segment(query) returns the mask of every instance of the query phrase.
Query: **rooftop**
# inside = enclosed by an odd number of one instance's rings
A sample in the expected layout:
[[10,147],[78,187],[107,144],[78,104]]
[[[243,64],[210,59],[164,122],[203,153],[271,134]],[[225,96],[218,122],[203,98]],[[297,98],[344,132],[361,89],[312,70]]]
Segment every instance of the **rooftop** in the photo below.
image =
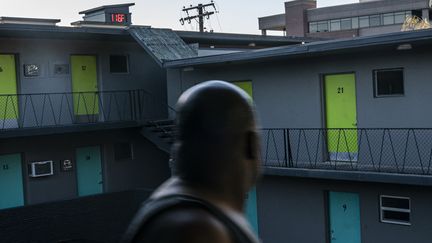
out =
[[37,18],[33,18],[13,17],[7,17],[3,16],[1,17],[0,18],[0,24],[19,24],[38,25],[55,25],[61,21],[60,19],[51,19]]
[[121,4],[109,5],[105,5],[90,9],[79,12],[79,14],[88,14],[100,11],[105,9],[112,8],[121,8],[133,6],[136,4],[134,3],[127,3],[125,4]]
[[185,31],[175,31],[179,36],[187,42],[192,42],[196,41],[203,42],[207,42],[215,44],[225,43],[227,42],[235,44],[243,44],[254,43],[258,45],[286,45],[296,43],[316,41],[321,39],[316,38],[285,36],[269,36],[246,34],[209,32],[205,32],[203,33],[199,32]]
[[394,50],[401,44],[412,44],[414,49],[416,45],[430,44],[432,40],[432,29],[420,30],[405,32],[400,32],[363,37],[325,41],[320,41],[302,44],[256,50],[248,52],[242,52],[218,55],[192,58],[166,62],[164,65],[167,68],[177,68],[195,66],[227,63],[256,62],[260,62],[286,58],[313,55],[319,55],[337,52],[338,53],[343,53],[356,52],[360,51],[386,48]]

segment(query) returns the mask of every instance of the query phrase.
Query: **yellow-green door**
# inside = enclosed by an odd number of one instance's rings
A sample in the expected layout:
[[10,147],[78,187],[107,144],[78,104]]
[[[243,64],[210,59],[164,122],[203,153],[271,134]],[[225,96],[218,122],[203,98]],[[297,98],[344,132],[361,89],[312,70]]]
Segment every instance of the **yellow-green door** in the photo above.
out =
[[17,82],[15,62],[15,55],[0,55],[0,129],[10,128],[14,128],[18,127],[18,121],[19,113],[18,109],[17,88]]
[[71,58],[72,82],[72,86],[74,105],[74,111],[75,115],[81,116],[86,115],[97,115],[99,112],[99,103],[97,77],[97,69],[96,56],[86,55],[72,55]]
[[251,98],[253,97],[252,82],[250,81],[239,81],[237,82],[233,82],[233,84],[237,86],[246,92]]
[[[247,195],[245,211],[246,217],[257,234],[259,229],[258,226],[257,203],[257,194],[255,186]],[[233,82],[233,84],[237,86],[243,90],[253,99],[253,95],[252,82],[250,81],[241,81],[239,82]]]
[[356,95],[355,82],[355,75],[351,73],[352,74],[344,74],[326,75],[324,79],[325,85],[325,98],[326,120],[326,125],[328,129],[327,134],[327,144],[330,160],[335,161],[357,161],[358,154],[357,127]]

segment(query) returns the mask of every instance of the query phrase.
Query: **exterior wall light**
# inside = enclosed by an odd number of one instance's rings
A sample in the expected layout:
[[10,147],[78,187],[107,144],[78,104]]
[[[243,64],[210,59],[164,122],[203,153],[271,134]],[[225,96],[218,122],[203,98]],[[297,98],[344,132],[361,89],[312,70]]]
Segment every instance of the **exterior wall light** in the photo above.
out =
[[410,44],[402,44],[398,46],[397,49],[398,50],[410,50],[412,49],[412,45]]

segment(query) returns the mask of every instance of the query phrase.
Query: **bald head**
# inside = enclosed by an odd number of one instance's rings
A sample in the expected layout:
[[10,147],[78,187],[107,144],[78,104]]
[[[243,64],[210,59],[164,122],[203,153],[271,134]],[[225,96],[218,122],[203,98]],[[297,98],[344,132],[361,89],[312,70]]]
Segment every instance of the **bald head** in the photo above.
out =
[[221,81],[208,81],[195,86],[184,92],[179,99],[177,106],[178,114],[177,118],[179,134],[176,144],[176,173],[185,180],[202,183],[214,187],[221,184],[225,176],[225,180],[232,179],[228,177],[236,176],[240,180],[250,181],[256,177],[256,164],[258,160],[258,139],[256,133],[256,126],[253,107],[251,98],[241,89],[231,84]]

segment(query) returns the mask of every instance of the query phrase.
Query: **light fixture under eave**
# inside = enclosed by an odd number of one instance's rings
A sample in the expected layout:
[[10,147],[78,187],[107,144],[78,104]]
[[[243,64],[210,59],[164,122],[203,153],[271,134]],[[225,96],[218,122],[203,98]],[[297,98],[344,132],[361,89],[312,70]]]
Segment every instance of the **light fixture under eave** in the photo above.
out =
[[398,50],[410,50],[412,49],[412,45],[410,44],[402,44],[398,46],[397,49]]
[[185,67],[185,69],[184,67],[182,71],[185,72],[189,72],[194,71],[194,67]]

